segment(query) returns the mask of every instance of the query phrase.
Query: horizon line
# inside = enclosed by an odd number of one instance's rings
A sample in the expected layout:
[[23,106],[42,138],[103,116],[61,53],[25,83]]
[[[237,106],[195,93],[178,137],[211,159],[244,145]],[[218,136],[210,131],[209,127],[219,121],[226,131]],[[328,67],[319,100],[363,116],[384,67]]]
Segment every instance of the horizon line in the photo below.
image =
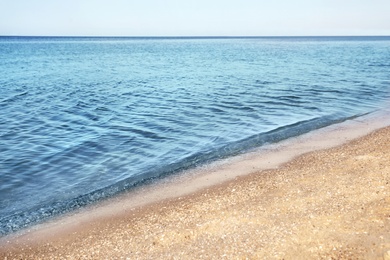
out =
[[123,35],[119,36],[112,35],[106,36],[108,35],[0,35],[0,37],[31,37],[54,38],[293,38],[316,37],[373,37],[390,37],[390,35],[249,35],[247,36],[243,35],[239,36],[229,35],[221,36],[217,35],[193,36],[189,35],[183,36],[177,36],[173,35],[165,36],[127,36]]

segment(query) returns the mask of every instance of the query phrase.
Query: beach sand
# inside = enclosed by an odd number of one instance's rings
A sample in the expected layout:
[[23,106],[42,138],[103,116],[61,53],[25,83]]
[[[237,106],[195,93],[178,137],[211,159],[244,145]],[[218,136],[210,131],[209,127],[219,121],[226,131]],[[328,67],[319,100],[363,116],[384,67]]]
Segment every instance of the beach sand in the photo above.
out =
[[120,214],[110,207],[98,218],[95,214],[99,207],[89,209],[17,235],[3,238],[0,247],[0,259],[247,259],[390,259],[390,127],[386,127],[354,140],[340,146],[309,152],[299,156],[280,166],[270,166],[268,170],[256,169],[252,174],[239,176],[231,175],[225,182],[185,193],[167,196],[162,200],[136,207],[128,207],[117,203],[115,207],[123,207]]

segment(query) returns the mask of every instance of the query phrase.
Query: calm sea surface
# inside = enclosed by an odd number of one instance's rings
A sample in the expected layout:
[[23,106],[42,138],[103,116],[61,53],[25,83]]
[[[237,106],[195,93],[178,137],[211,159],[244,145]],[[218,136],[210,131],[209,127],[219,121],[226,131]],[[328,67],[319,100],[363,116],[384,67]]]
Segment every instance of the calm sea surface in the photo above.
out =
[[244,152],[270,142],[274,142],[380,109],[386,104],[390,95],[390,37],[252,38],[56,38],[34,37],[0,37],[0,236],[49,217],[79,207],[129,188],[147,179],[164,176],[212,161]]

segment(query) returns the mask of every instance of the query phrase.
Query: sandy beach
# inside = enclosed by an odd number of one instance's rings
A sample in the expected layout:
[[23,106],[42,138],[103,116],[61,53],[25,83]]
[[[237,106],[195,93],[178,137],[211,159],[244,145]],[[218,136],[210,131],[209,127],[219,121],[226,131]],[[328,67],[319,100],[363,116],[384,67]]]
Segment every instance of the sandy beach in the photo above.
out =
[[[290,154],[282,156],[287,163],[282,160],[273,165],[263,166],[250,166],[255,171],[250,174],[226,174],[226,180],[217,179],[208,186],[181,193],[177,191],[173,194],[146,202],[142,205],[128,205],[120,199],[106,203],[104,214],[95,215],[103,210],[96,206],[19,234],[0,239],[0,259],[390,259],[390,127],[379,129],[366,135],[339,145],[331,140],[345,137],[334,130],[334,139],[321,140],[333,147],[303,149],[297,158]],[[289,149],[278,146],[273,156],[280,159],[279,153]]]

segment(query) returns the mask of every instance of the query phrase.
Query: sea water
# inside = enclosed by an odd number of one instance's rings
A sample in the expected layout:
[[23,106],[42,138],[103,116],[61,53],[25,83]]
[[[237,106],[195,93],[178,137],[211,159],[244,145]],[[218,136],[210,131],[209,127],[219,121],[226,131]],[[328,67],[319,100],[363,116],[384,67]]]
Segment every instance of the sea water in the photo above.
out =
[[223,158],[242,153],[265,144],[275,142],[380,109],[387,104],[390,92],[390,37],[312,37],[188,38],[75,38],[53,37],[0,37],[0,236],[51,217],[116,194],[153,178],[159,178]]

